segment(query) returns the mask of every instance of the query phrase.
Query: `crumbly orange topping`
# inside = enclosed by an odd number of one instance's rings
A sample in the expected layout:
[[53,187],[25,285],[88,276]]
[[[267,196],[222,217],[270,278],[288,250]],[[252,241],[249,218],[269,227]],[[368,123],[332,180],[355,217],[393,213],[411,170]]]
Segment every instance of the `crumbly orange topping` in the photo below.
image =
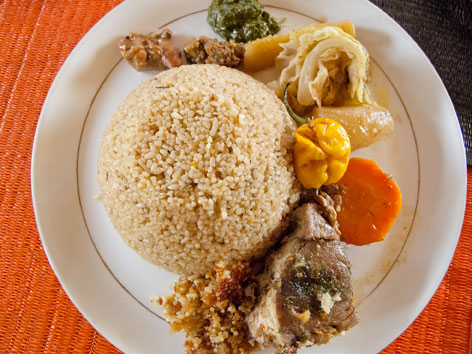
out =
[[171,295],[153,299],[154,304],[164,307],[164,316],[169,323],[172,333],[183,330],[186,335],[185,349],[187,354],[207,354],[214,353],[229,354],[238,353],[242,354],[251,353],[259,349],[258,345],[249,339],[248,329],[245,320],[246,316],[252,309],[254,305],[254,294],[256,283],[250,279],[251,270],[248,264],[241,262],[233,266],[217,265],[213,272],[209,272],[205,277],[194,279],[182,277],[174,284]]

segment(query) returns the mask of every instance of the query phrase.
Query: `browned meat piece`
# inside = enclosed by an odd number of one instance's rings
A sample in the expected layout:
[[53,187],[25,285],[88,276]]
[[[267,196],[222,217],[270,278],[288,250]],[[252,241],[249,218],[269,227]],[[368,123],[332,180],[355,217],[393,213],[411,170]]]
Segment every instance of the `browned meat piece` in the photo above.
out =
[[155,32],[145,35],[130,32],[128,36],[121,38],[119,45],[121,54],[128,63],[138,71],[153,70],[153,69],[160,70],[175,67],[182,65],[182,61],[180,55],[180,51],[172,45],[171,38],[172,34],[170,30],[165,29],[161,32]]
[[299,205],[310,203],[314,203],[312,202],[318,203],[318,195],[322,192],[326,193],[333,200],[335,205],[335,209],[338,209],[341,205],[342,199],[341,197],[344,189],[342,185],[338,184],[332,184],[328,185],[324,185],[319,189],[305,189],[301,192],[300,196]]
[[194,64],[216,64],[231,67],[237,67],[242,62],[245,51],[243,43],[237,43],[232,40],[225,42],[221,42],[215,39],[211,39],[202,35],[199,39],[193,38],[186,43],[184,47],[184,52],[188,62]]
[[322,215],[322,210],[323,208],[316,204],[309,203],[295,209],[291,217],[291,224],[295,229],[291,236],[293,236],[301,239],[312,240],[316,238],[320,238],[328,240],[340,240],[339,234],[333,226],[326,222]]
[[337,213],[340,209],[342,201],[342,196],[343,188],[341,185],[333,184],[327,186],[323,186],[319,189],[310,189],[302,191],[300,196],[299,205],[302,205],[308,203],[315,203],[320,205],[318,211],[329,223],[336,231],[339,235],[340,232],[337,220]]
[[[247,318],[248,327],[253,338],[263,345],[273,344],[279,348],[281,352],[294,353],[298,347],[327,343],[331,338],[352,327],[359,321],[353,305],[350,264],[344,252],[345,243],[338,240],[338,234],[319,212],[323,207],[318,204],[309,203],[298,208],[292,215],[292,222],[296,227],[295,231],[285,238],[280,249],[268,257],[265,270],[260,279],[261,293],[257,305]],[[325,199],[333,201],[326,193]]]

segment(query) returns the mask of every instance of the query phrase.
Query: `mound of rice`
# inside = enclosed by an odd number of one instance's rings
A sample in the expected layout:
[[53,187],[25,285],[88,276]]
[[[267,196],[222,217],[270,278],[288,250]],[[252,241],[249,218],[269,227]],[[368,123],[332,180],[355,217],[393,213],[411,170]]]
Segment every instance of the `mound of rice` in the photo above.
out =
[[115,227],[126,243],[147,260],[167,270],[181,274],[202,274],[212,269],[219,260],[224,259],[227,263],[260,255],[273,243],[279,232],[282,218],[289,213],[299,197],[299,187],[292,165],[292,153],[294,124],[279,99],[263,84],[237,70],[215,65],[186,65],[165,71],[142,84],[127,97],[113,116],[105,131],[98,157],[98,180],[101,192],[100,197]]

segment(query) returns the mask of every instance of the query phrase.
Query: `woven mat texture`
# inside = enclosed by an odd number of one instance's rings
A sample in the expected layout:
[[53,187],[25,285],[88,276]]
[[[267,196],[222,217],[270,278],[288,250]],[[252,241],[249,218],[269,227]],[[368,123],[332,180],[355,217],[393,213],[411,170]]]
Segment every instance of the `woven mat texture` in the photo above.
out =
[[[120,353],[85,320],[68,298],[51,269],[43,249],[36,227],[31,198],[30,175],[32,145],[36,126],[43,102],[55,76],[68,55],[80,39],[99,19],[121,1],[115,0],[84,1],[74,0],[54,1],[50,0],[38,1],[2,0],[0,4],[0,224],[0,353]],[[435,295],[416,321],[382,353],[472,353],[471,330],[472,300],[472,188],[469,182],[466,216],[459,244],[450,268]],[[472,180],[472,169],[468,169],[468,179]],[[156,348],[156,353],[163,352]]]

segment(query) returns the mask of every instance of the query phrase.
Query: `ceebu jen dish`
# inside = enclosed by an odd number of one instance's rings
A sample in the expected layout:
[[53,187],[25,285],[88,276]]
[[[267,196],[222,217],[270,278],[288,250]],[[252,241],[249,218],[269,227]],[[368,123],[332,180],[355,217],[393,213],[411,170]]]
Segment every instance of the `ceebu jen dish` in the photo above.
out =
[[[112,117],[104,133],[98,157],[98,180],[103,204],[115,228],[126,243],[145,259],[162,268],[181,275],[168,296],[153,297],[152,302],[162,307],[172,332],[185,331],[185,353],[250,353],[272,345],[278,353],[295,354],[299,348],[326,343],[353,327],[359,320],[354,306],[350,263],[345,254],[346,244],[363,245],[384,240],[401,209],[401,194],[397,185],[374,161],[351,157],[351,151],[377,142],[393,131],[393,119],[388,110],[374,103],[367,86],[370,59],[368,52],[355,37],[355,27],[350,21],[328,24],[315,24],[284,34],[266,36],[243,44],[204,37],[190,39],[184,47],[184,63],[177,48],[173,47],[169,30],[143,35],[131,34],[121,40],[122,55],[136,70],[169,69],[144,82],[125,99]],[[271,68],[277,73],[274,81],[267,86],[242,71],[251,72]],[[213,14],[216,6],[229,4],[222,0],[213,0]],[[247,29],[230,22],[234,32]],[[263,9],[255,0],[245,2]]]

